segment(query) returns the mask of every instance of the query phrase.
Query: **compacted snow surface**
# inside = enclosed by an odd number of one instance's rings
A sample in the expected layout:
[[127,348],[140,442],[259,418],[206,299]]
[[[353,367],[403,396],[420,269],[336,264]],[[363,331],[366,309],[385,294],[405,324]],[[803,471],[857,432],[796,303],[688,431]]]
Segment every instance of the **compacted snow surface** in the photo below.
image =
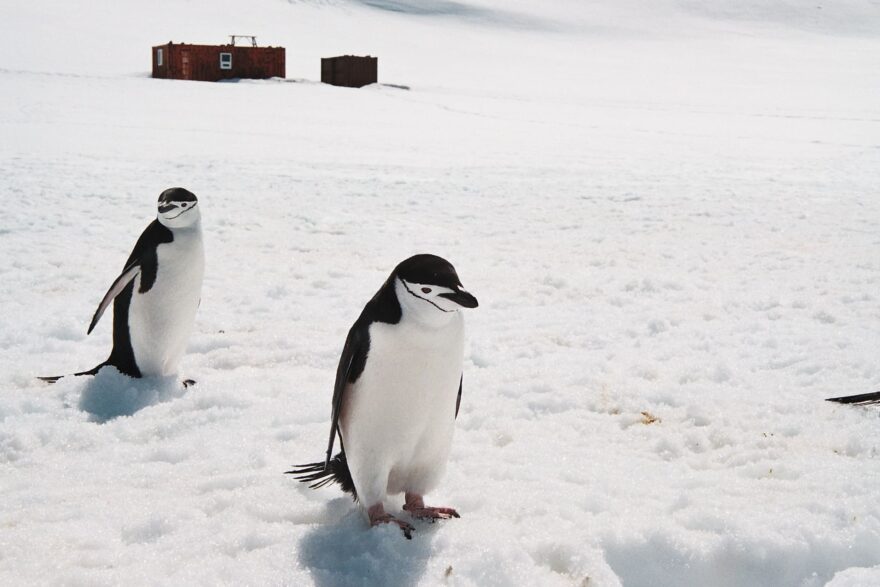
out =
[[[880,6],[870,0],[821,4],[789,1],[464,2],[223,0],[79,3],[46,0],[0,7],[0,584],[499,585],[880,586],[880,409],[829,404],[824,397],[880,390]],[[428,504],[457,506],[462,519],[417,525],[413,541],[391,526],[369,530],[355,505],[335,488],[312,491],[281,473],[291,466],[323,457],[336,364],[348,327],[397,262],[420,251],[449,258],[481,306],[466,314],[464,397],[446,477]],[[202,208],[208,262],[201,308],[179,379],[132,381],[111,370],[47,386],[34,378],[91,368],[107,356],[112,339],[109,314],[87,338],[87,321],[154,212],[159,192],[177,184],[198,194]],[[288,49],[287,79],[212,84],[149,79],[150,46],[170,40],[216,44],[241,31]],[[319,57],[348,53],[379,55],[381,83],[358,90],[319,85]],[[186,391],[178,383],[185,376],[199,381]]]

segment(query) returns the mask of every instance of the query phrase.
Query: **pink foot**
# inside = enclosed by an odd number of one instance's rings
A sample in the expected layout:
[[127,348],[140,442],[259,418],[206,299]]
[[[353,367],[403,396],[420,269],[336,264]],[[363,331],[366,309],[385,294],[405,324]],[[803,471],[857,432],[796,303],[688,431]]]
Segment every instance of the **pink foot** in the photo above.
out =
[[368,514],[371,527],[377,526],[381,524],[393,523],[398,525],[407,539],[412,539],[413,526],[405,521],[400,520],[385,512],[382,502],[368,508]]
[[415,494],[406,493],[405,498],[406,502],[403,509],[411,514],[414,518],[435,520],[440,519],[461,518],[455,509],[447,507],[431,507],[425,506],[422,496]]

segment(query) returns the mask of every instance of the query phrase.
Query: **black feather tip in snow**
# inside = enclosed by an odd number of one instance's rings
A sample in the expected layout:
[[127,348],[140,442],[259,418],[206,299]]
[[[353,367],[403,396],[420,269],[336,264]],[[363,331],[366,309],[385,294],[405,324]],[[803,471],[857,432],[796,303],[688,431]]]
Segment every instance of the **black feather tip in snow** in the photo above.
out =
[[832,398],[827,398],[826,401],[828,401],[846,404],[867,404],[880,403],[880,391],[876,392]]
[[37,379],[51,384],[56,382],[65,376],[61,375],[63,376],[38,376]]
[[[89,370],[76,373],[72,374],[75,376],[96,375],[99,370],[108,363],[104,362]],[[53,384],[67,375],[60,375],[58,376],[38,376],[37,379],[43,381]]]
[[295,466],[292,470],[284,472],[288,474],[292,474],[299,482],[308,483],[310,488],[317,489],[333,483],[338,483],[343,491],[351,494],[353,499],[357,502],[357,494],[344,452],[339,452],[326,467],[324,462],[318,462]]

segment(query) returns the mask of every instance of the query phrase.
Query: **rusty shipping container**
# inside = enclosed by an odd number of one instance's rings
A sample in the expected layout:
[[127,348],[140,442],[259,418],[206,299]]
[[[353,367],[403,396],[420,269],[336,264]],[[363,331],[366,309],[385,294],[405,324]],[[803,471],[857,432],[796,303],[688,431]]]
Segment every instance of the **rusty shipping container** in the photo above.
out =
[[321,81],[328,84],[349,87],[360,87],[377,82],[378,58],[369,56],[344,55],[335,57],[321,59]]
[[152,47],[152,78],[204,81],[216,81],[233,78],[262,79],[274,77],[285,78],[285,49],[281,47],[258,47],[254,46],[177,44],[171,42]]

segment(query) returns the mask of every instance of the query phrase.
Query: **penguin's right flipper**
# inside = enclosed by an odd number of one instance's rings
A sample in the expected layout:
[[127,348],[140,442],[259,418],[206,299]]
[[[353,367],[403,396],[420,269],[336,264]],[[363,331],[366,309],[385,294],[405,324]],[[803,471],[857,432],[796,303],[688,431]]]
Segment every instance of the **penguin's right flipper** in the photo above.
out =
[[344,396],[363,371],[365,366],[367,354],[369,350],[370,342],[368,329],[357,322],[350,330],[338,365],[332,402],[331,429],[324,464],[325,469],[329,469],[331,462],[331,455],[338,428],[338,421]]
[[101,301],[92,319],[86,334],[90,334],[98,322],[109,305],[141,271],[140,259],[136,259],[127,266],[120,275],[113,283]]

